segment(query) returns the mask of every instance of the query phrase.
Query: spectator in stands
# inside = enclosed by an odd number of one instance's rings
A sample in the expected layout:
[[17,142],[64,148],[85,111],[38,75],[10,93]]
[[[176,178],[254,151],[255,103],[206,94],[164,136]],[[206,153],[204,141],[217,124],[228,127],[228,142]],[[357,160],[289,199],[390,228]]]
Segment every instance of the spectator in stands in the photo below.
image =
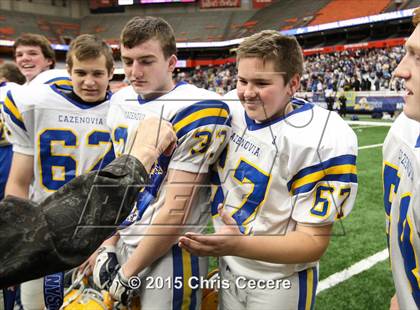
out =
[[223,94],[235,88],[236,83],[235,64],[228,64],[222,65],[215,67],[202,68],[198,66],[194,69],[196,70],[178,72],[175,77],[175,82],[185,81],[200,87]]
[[325,89],[325,100],[327,104],[327,109],[331,111],[333,110],[334,100],[334,92],[332,88],[332,87]]
[[[358,91],[385,90],[387,89],[399,91],[402,87],[401,78],[392,79],[390,74],[396,67],[398,63],[402,58],[405,51],[403,47],[398,46],[393,48],[345,51],[328,54],[319,54],[306,57],[305,66],[305,71],[301,79],[301,91],[323,93],[327,88],[331,88],[335,91],[341,89]],[[231,64],[211,67],[196,67],[195,70],[188,70],[178,73],[175,77],[175,81],[185,80],[198,86],[221,93],[225,93],[233,89],[236,82],[234,78],[235,74],[235,66]]]
[[396,67],[398,62],[402,57],[405,50],[401,47],[392,47],[394,48],[374,49],[369,49],[337,52],[329,54],[319,54],[306,57],[305,66],[306,69],[302,78],[304,82],[302,83],[303,91],[319,91],[317,88],[320,76],[324,78],[323,89],[327,89],[330,84],[334,84],[334,89],[341,88],[348,90],[355,90],[370,91],[376,79],[380,82],[375,84],[375,89],[381,90],[390,87],[391,73]]
[[46,37],[38,34],[26,33],[17,38],[13,46],[13,52],[17,66],[25,77],[27,82],[29,82],[39,74],[44,71],[55,67],[55,53]]
[[360,81],[357,77],[357,76],[356,74],[353,78],[353,82],[352,87],[354,91],[360,91],[361,82]]
[[347,99],[344,92],[342,92],[339,98],[340,105],[339,110],[339,115],[344,118],[346,115],[346,105]]

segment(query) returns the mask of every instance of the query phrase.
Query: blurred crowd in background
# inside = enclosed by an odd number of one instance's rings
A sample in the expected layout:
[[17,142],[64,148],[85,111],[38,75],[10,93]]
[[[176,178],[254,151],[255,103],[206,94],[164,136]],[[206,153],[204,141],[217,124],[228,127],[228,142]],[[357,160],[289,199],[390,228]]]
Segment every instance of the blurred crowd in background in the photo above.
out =
[[[402,46],[390,48],[349,50],[327,54],[319,54],[305,57],[305,69],[301,81],[301,92],[312,92],[321,93],[327,91],[379,91],[384,90],[399,91],[404,88],[402,80],[396,78],[392,78],[392,73],[406,52]],[[176,81],[184,80],[193,84],[199,87],[203,87],[221,94],[228,92],[236,87],[235,69],[235,64],[227,64],[223,65],[210,67],[197,67],[193,70],[178,72],[175,76]]]

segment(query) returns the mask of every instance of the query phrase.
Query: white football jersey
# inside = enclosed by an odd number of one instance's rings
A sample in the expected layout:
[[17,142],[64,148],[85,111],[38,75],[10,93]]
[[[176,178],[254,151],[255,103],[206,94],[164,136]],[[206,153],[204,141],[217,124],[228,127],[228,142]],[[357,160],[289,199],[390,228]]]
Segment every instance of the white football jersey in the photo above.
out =
[[[125,243],[131,246],[137,246],[148,226],[164,202],[165,198],[165,176],[168,168],[196,173],[207,173],[211,164],[217,159],[226,143],[230,128],[229,108],[215,93],[181,82],[170,92],[156,99],[149,101],[144,101],[135,92],[132,87],[127,87],[119,91],[112,97],[108,120],[108,124],[112,131],[112,138],[117,156],[128,152],[134,140],[138,125],[146,116],[154,116],[172,122],[178,138],[178,146],[170,158],[161,156],[155,165],[151,174],[151,186],[146,188],[141,192],[136,206],[126,222],[129,226],[120,231],[120,236]],[[201,187],[197,204],[203,207],[194,207],[191,211],[186,229],[193,231],[200,231],[206,227],[210,214],[208,209],[209,187]]]
[[68,70],[62,69],[51,69],[42,72],[39,74],[33,79],[25,84],[26,86],[31,85],[49,84],[51,85],[53,84],[61,87],[70,89],[72,84],[71,85],[71,80],[67,71]]
[[420,162],[420,122],[409,119],[403,112],[393,124],[385,140],[383,148],[383,156],[384,160],[383,171],[384,193],[384,203],[386,215],[387,234],[393,275],[400,309],[415,309],[420,308],[420,274],[419,270],[420,262]]
[[[232,117],[232,133],[225,151],[215,167],[216,172],[212,178],[216,186],[213,187],[211,208],[216,231],[223,225],[217,212],[218,203],[224,203],[224,207],[236,221],[242,233],[248,235],[282,235],[295,230],[297,223],[314,226],[330,224],[348,215],[353,207],[357,190],[356,160],[357,152],[357,137],[347,124],[337,115],[303,100],[293,99],[294,111],[285,116],[266,123],[258,123],[248,117],[235,93],[230,93],[224,99],[228,102]],[[231,256],[222,257],[234,274],[256,279],[277,279],[289,276],[296,272],[315,266],[317,262],[306,264],[277,264]]]
[[106,124],[106,117],[109,106],[109,98],[102,103],[94,106],[78,102],[68,96],[68,93],[54,85],[30,85],[17,90],[9,92],[3,106],[6,122],[11,132],[9,139],[13,145],[13,151],[24,154],[34,156],[34,171],[33,200],[38,202],[67,183],[73,178],[86,172],[98,169],[114,159],[114,154],[109,130]]
[[[0,146],[9,145],[10,143],[7,139],[6,135],[6,131],[8,131],[2,112],[3,108],[2,107],[4,103],[8,91],[14,88],[22,87],[20,85],[15,83],[9,82],[3,82],[1,83],[0,84]],[[10,135],[10,130],[9,133]]]

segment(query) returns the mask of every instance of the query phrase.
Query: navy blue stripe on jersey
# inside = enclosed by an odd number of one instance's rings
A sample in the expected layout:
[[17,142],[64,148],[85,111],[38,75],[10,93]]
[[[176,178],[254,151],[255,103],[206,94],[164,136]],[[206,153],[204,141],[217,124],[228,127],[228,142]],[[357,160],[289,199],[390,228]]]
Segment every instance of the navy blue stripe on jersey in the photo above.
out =
[[[196,278],[194,279],[199,279],[200,275],[199,270],[199,259],[197,256],[193,255],[191,255],[191,261],[192,277]],[[191,310],[195,310],[196,309],[197,301],[197,296],[199,289],[200,285],[198,285],[197,288],[193,289],[192,288],[191,296],[191,300],[189,309]]]
[[230,111],[228,105],[222,101],[218,100],[205,100],[194,103],[182,110],[174,116],[171,122],[174,126],[178,138],[182,137],[189,132],[202,126],[209,125],[225,125],[230,126],[231,121],[230,116]]
[[308,192],[312,190],[319,182],[324,181],[334,181],[346,183],[357,183],[357,175],[355,174],[334,174],[330,175],[327,175],[321,179],[320,179],[315,182],[309,183],[302,186],[293,190],[292,191],[292,195],[300,194]]
[[211,172],[210,179],[211,185],[212,183],[212,188],[216,186],[216,191],[213,198],[211,202],[211,215],[214,216],[218,214],[218,206],[219,204],[224,202],[225,198],[221,185],[220,179],[218,173],[216,172]]
[[313,267],[313,287],[311,301],[311,309],[314,309],[315,307],[315,301],[317,288],[318,282],[318,271],[317,267]]
[[[177,246],[178,245],[174,245],[172,248],[173,266],[173,279],[183,279],[183,264],[182,249]],[[183,299],[183,284],[180,288],[176,288],[174,284],[173,290],[172,309],[174,310],[178,309],[182,309]]]
[[417,148],[420,147],[420,134],[417,139],[415,147]]
[[73,89],[74,88],[70,85],[62,85],[52,84],[56,87],[58,88],[56,89],[60,89],[66,91],[72,91]]
[[71,79],[68,77],[63,76],[59,77],[56,77],[49,80],[44,83],[44,84],[53,85],[60,89],[67,91],[72,91],[73,87]]
[[185,108],[176,114],[172,121],[170,121],[174,124],[177,123],[188,116],[195,112],[205,109],[212,108],[217,108],[226,110],[229,115],[230,110],[228,106],[225,102],[218,100],[203,100],[205,101],[200,101],[193,104]]
[[[140,220],[150,204],[152,204],[157,196],[157,194],[164,179],[166,175],[168,167],[171,158],[162,154],[152,168],[152,171],[149,176],[150,182],[148,186],[144,187],[142,191],[139,194],[137,198],[135,209],[133,209],[130,215],[119,225],[119,229],[122,229],[133,224],[135,222]],[[134,213],[136,210],[136,214]]]
[[[285,119],[295,114],[310,110],[314,107],[312,103],[306,102],[302,104],[300,101],[296,101],[296,104],[300,106],[299,107],[293,110],[293,111],[286,115],[282,116],[279,117],[266,122],[260,123],[258,123],[254,120],[248,117],[245,110],[244,113],[246,122],[248,130],[253,131],[268,127]],[[294,103],[295,104],[293,100],[292,103]]]
[[335,157],[316,165],[304,168],[297,173],[287,184],[289,192],[295,194],[299,192],[305,192],[310,190],[320,181],[337,181],[357,183],[356,166],[356,156],[347,154]]
[[299,289],[298,310],[310,310],[314,309],[315,303],[315,298],[318,280],[317,269],[316,267],[312,267],[305,270],[298,272]]
[[0,172],[1,170],[0,177],[0,200],[4,198],[4,192],[6,185],[11,165],[13,153],[12,146],[11,144],[7,145],[4,145],[0,146]]
[[62,76],[60,77],[56,77],[49,80],[44,83],[46,84],[51,84],[58,81],[71,81],[69,77]]
[[220,125],[231,126],[231,120],[230,118],[218,117],[205,117],[193,122],[177,131],[176,130],[177,138],[179,139],[186,135],[189,132],[202,126],[211,125]]
[[299,292],[298,309],[301,310],[305,310],[306,306],[307,286],[307,270],[303,270],[305,271],[301,271],[298,273],[299,281]]
[[145,188],[145,191],[151,192],[152,196],[157,197],[157,194],[164,179],[166,175],[170,161],[171,157],[165,156],[166,155],[161,155],[158,159],[157,163],[155,163],[150,174],[150,185]]
[[5,101],[3,103],[3,109],[6,114],[8,114],[13,122],[22,129],[26,131],[26,128],[24,124],[23,119],[14,101],[11,91],[8,91],[7,94]]

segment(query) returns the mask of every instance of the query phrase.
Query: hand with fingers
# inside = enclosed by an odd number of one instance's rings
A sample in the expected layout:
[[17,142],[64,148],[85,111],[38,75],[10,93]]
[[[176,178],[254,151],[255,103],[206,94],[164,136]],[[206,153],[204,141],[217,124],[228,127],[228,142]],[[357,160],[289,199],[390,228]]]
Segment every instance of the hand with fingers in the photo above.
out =
[[126,144],[131,145],[130,151],[130,155],[134,156],[140,160],[146,168],[147,171],[158,157],[162,154],[170,156],[176,147],[177,137],[171,123],[155,117],[148,117],[141,121],[137,129],[132,146],[129,142]]
[[236,222],[232,217],[227,210],[226,211],[221,203],[218,208],[218,212],[224,225],[213,234],[206,235],[188,232],[179,238],[179,246],[194,255],[201,256],[220,256],[233,255],[236,253],[236,249],[240,246],[240,242],[243,237]]
[[78,267],[78,272],[83,274],[88,277],[92,275],[96,260],[97,254],[98,256],[98,251],[95,251],[87,260]]

